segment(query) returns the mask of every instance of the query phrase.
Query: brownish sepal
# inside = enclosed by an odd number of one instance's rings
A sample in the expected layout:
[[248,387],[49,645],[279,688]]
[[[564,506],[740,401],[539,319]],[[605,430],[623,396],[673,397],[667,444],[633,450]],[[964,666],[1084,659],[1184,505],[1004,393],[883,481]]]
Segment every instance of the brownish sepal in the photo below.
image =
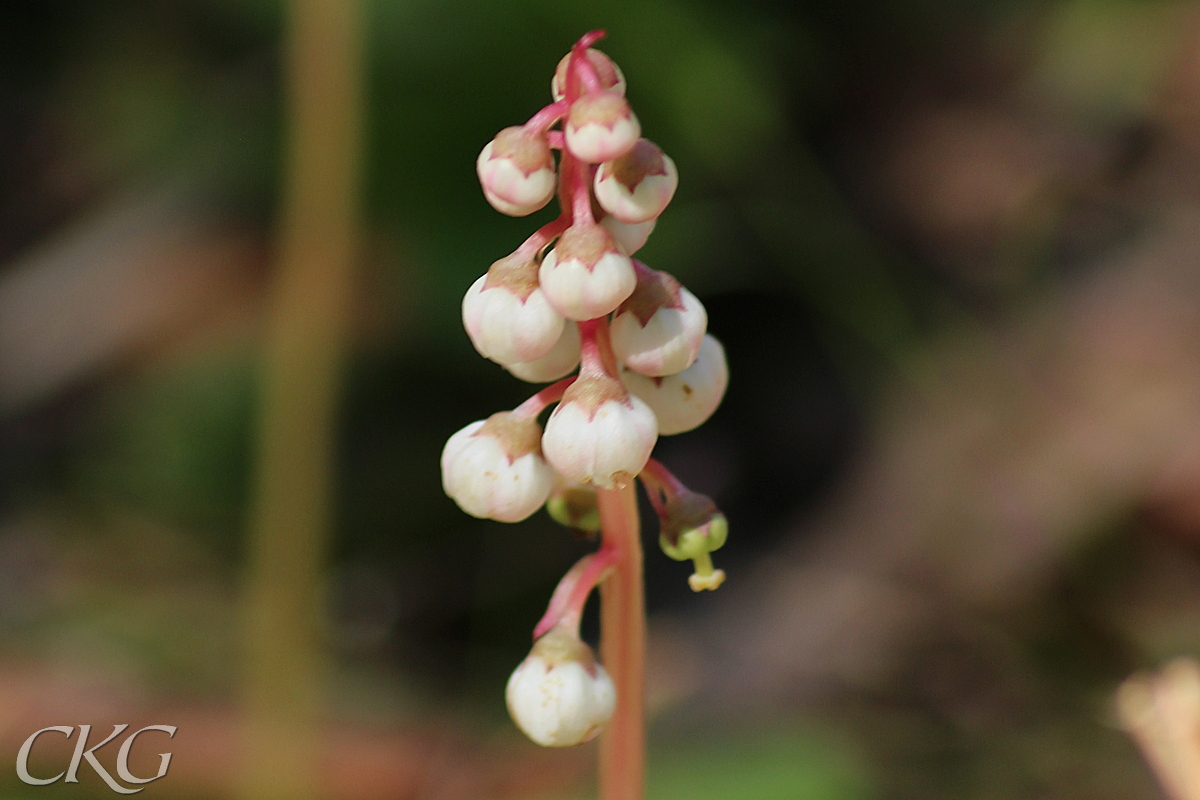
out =
[[660,308],[684,309],[681,293],[681,284],[667,272],[649,269],[637,262],[638,268],[637,283],[633,292],[617,309],[617,314],[633,313],[643,328]]
[[491,436],[497,439],[505,450],[510,464],[521,457],[531,453],[542,456],[541,443],[542,430],[535,420],[525,419],[510,412],[497,412],[489,417],[473,436]]

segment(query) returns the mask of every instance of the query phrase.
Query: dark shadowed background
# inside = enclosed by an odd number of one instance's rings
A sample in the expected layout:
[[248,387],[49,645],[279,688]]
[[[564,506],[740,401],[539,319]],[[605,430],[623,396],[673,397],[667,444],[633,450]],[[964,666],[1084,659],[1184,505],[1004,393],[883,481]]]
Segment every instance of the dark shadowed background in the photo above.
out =
[[[602,26],[644,131],[678,163],[681,187],[640,257],[696,292],[728,353],[732,379],[723,407],[698,431],[660,440],[655,455],[726,511],[732,534],[716,560],[730,578],[716,594],[692,595],[685,566],[661,557],[647,516],[651,657],[650,800],[1145,798],[1161,791],[1118,721],[1113,692],[1128,675],[1200,648],[1200,7],[1161,0],[810,0],[806,2],[375,0],[366,3],[363,240],[339,425],[323,645],[329,656],[322,797],[571,800],[587,797],[592,748],[539,751],[506,720],[502,691],[558,578],[588,547],[542,515],[513,526],[467,518],[441,492],[437,456],[451,432],[525,398],[531,389],[476,355],[460,325],[459,300],[473,280],[555,212],[515,221],[489,208],[474,177],[475,155],[500,128],[522,122],[548,101],[552,68],[583,31]],[[111,797],[91,774],[78,786],[24,787],[10,767],[24,737],[41,726],[151,721],[179,726],[171,772],[143,797],[220,798],[237,796],[242,617],[265,299],[274,272],[284,158],[283,3],[270,0],[9,0],[0,6],[0,789],[9,797]],[[60,771],[49,743],[34,772]]]

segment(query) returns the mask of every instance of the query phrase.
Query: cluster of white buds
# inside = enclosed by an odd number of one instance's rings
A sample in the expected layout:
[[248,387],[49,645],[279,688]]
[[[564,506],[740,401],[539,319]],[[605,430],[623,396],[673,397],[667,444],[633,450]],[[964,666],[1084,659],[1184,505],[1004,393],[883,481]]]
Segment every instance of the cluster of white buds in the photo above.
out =
[[[648,489],[662,483],[644,472],[663,470],[650,456],[658,436],[691,430],[708,418],[720,403],[729,377],[723,349],[707,332],[707,314],[700,301],[671,276],[633,260],[674,195],[678,180],[675,163],[641,133],[641,126],[625,96],[625,77],[608,56],[590,47],[603,33],[587,34],[558,65],[551,83],[553,101],[521,126],[505,128],[479,154],[476,170],[488,203],[506,215],[525,216],[542,208],[557,194],[563,211],[472,284],[462,302],[463,325],[477,351],[524,381],[554,382],[514,410],[469,425],[449,438],[442,456],[443,488],[470,515],[507,522],[523,520],[544,504],[556,520],[591,534],[601,528],[595,492],[622,489],[641,476]],[[534,650],[509,681],[508,706],[515,721],[535,742],[551,746],[574,745],[593,736],[612,712],[613,686],[578,636],[577,612],[604,573],[603,558],[569,574],[571,590],[557,593]],[[543,431],[536,419],[556,402]]]

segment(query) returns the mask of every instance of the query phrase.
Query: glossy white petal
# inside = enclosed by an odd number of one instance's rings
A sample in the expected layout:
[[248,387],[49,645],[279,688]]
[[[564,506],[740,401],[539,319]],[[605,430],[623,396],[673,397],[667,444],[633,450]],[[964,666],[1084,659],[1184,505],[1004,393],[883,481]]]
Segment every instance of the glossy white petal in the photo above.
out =
[[616,692],[612,681],[602,666],[597,663],[587,666],[575,660],[551,665],[539,655],[530,655],[514,672],[507,683],[506,700],[510,714],[522,731],[535,743],[548,747],[574,746],[589,740],[599,733],[611,717],[615,708]]
[[548,303],[543,292],[536,288],[523,300],[506,286],[485,287],[487,279],[486,275],[479,278],[466,293],[462,305],[462,314],[464,326],[476,350],[485,357],[502,364],[522,363],[537,360],[548,354],[561,338],[565,320]]
[[566,143],[572,154],[589,163],[599,163],[619,157],[629,151],[640,137],[641,127],[636,117],[631,113],[626,117],[615,120],[610,125],[599,122],[587,122],[580,125],[573,125],[569,120],[565,127]]
[[575,369],[580,361],[580,338],[577,324],[566,323],[557,342],[548,354],[539,359],[527,362],[507,364],[505,368],[514,376],[531,383],[548,383],[564,377]]
[[529,213],[542,207],[553,197],[556,186],[554,169],[540,168],[528,174],[512,161],[505,158],[492,158],[491,153],[493,143],[489,142],[480,154],[477,161],[477,172],[485,193],[513,206],[531,209]]
[[[611,90],[623,96],[626,88],[626,80],[620,68],[605,53],[590,47],[587,51],[588,59],[596,69],[602,85],[606,89]],[[555,101],[559,101],[565,98],[565,79],[570,57],[569,53],[560,60],[556,68],[551,84],[552,95]]]
[[547,254],[540,267],[539,280],[542,290],[552,307],[568,319],[580,321],[598,318],[612,312],[634,291],[637,280],[630,258],[618,252],[607,252],[590,268],[575,257],[559,262],[556,249]]
[[655,416],[647,404],[632,394],[626,402],[607,400],[595,407],[593,414],[583,403],[563,402],[557,406],[547,422],[542,441],[543,451],[548,461],[561,476],[570,482],[591,484],[601,488],[613,488],[635,477],[645,466],[657,439],[658,428]]
[[630,311],[623,311],[614,318],[611,328],[612,344],[617,358],[631,370],[649,376],[663,376],[681,372],[692,365],[699,351],[706,332],[707,314],[701,302],[685,288],[679,288],[683,309],[660,307],[643,326],[637,315]]
[[694,429],[707,420],[719,405],[728,383],[728,369],[723,349],[717,340],[710,335],[706,335],[693,365],[680,373],[659,378],[647,377],[626,369],[622,371],[622,380],[631,393],[645,401],[653,411],[658,421],[660,435],[672,435]]
[[673,196],[678,184],[678,174],[674,163],[667,155],[661,154],[666,174],[650,174],[643,177],[632,191],[616,177],[609,163],[601,164],[595,176],[594,189],[597,200],[603,208],[620,221],[628,223],[641,223],[654,219],[666,208]]
[[463,510],[472,516],[506,522],[515,522],[525,519],[541,508],[554,485],[554,473],[542,457],[535,453],[526,453],[510,461],[504,445],[497,438],[485,434],[477,435],[485,421],[476,421],[454,434],[446,443],[441,458],[443,489]]
[[622,222],[609,214],[600,222],[612,235],[623,253],[627,255],[632,255],[642,248],[655,228],[656,220],[652,219],[641,223],[631,224]]

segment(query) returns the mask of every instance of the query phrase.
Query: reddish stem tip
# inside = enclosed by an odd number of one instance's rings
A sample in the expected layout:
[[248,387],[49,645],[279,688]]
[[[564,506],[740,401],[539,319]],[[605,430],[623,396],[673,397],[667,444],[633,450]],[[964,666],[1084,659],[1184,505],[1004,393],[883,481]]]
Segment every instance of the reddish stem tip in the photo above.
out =
[[586,49],[598,41],[606,36],[606,31],[602,29],[597,29],[584,34],[576,43],[575,48],[582,49]]

